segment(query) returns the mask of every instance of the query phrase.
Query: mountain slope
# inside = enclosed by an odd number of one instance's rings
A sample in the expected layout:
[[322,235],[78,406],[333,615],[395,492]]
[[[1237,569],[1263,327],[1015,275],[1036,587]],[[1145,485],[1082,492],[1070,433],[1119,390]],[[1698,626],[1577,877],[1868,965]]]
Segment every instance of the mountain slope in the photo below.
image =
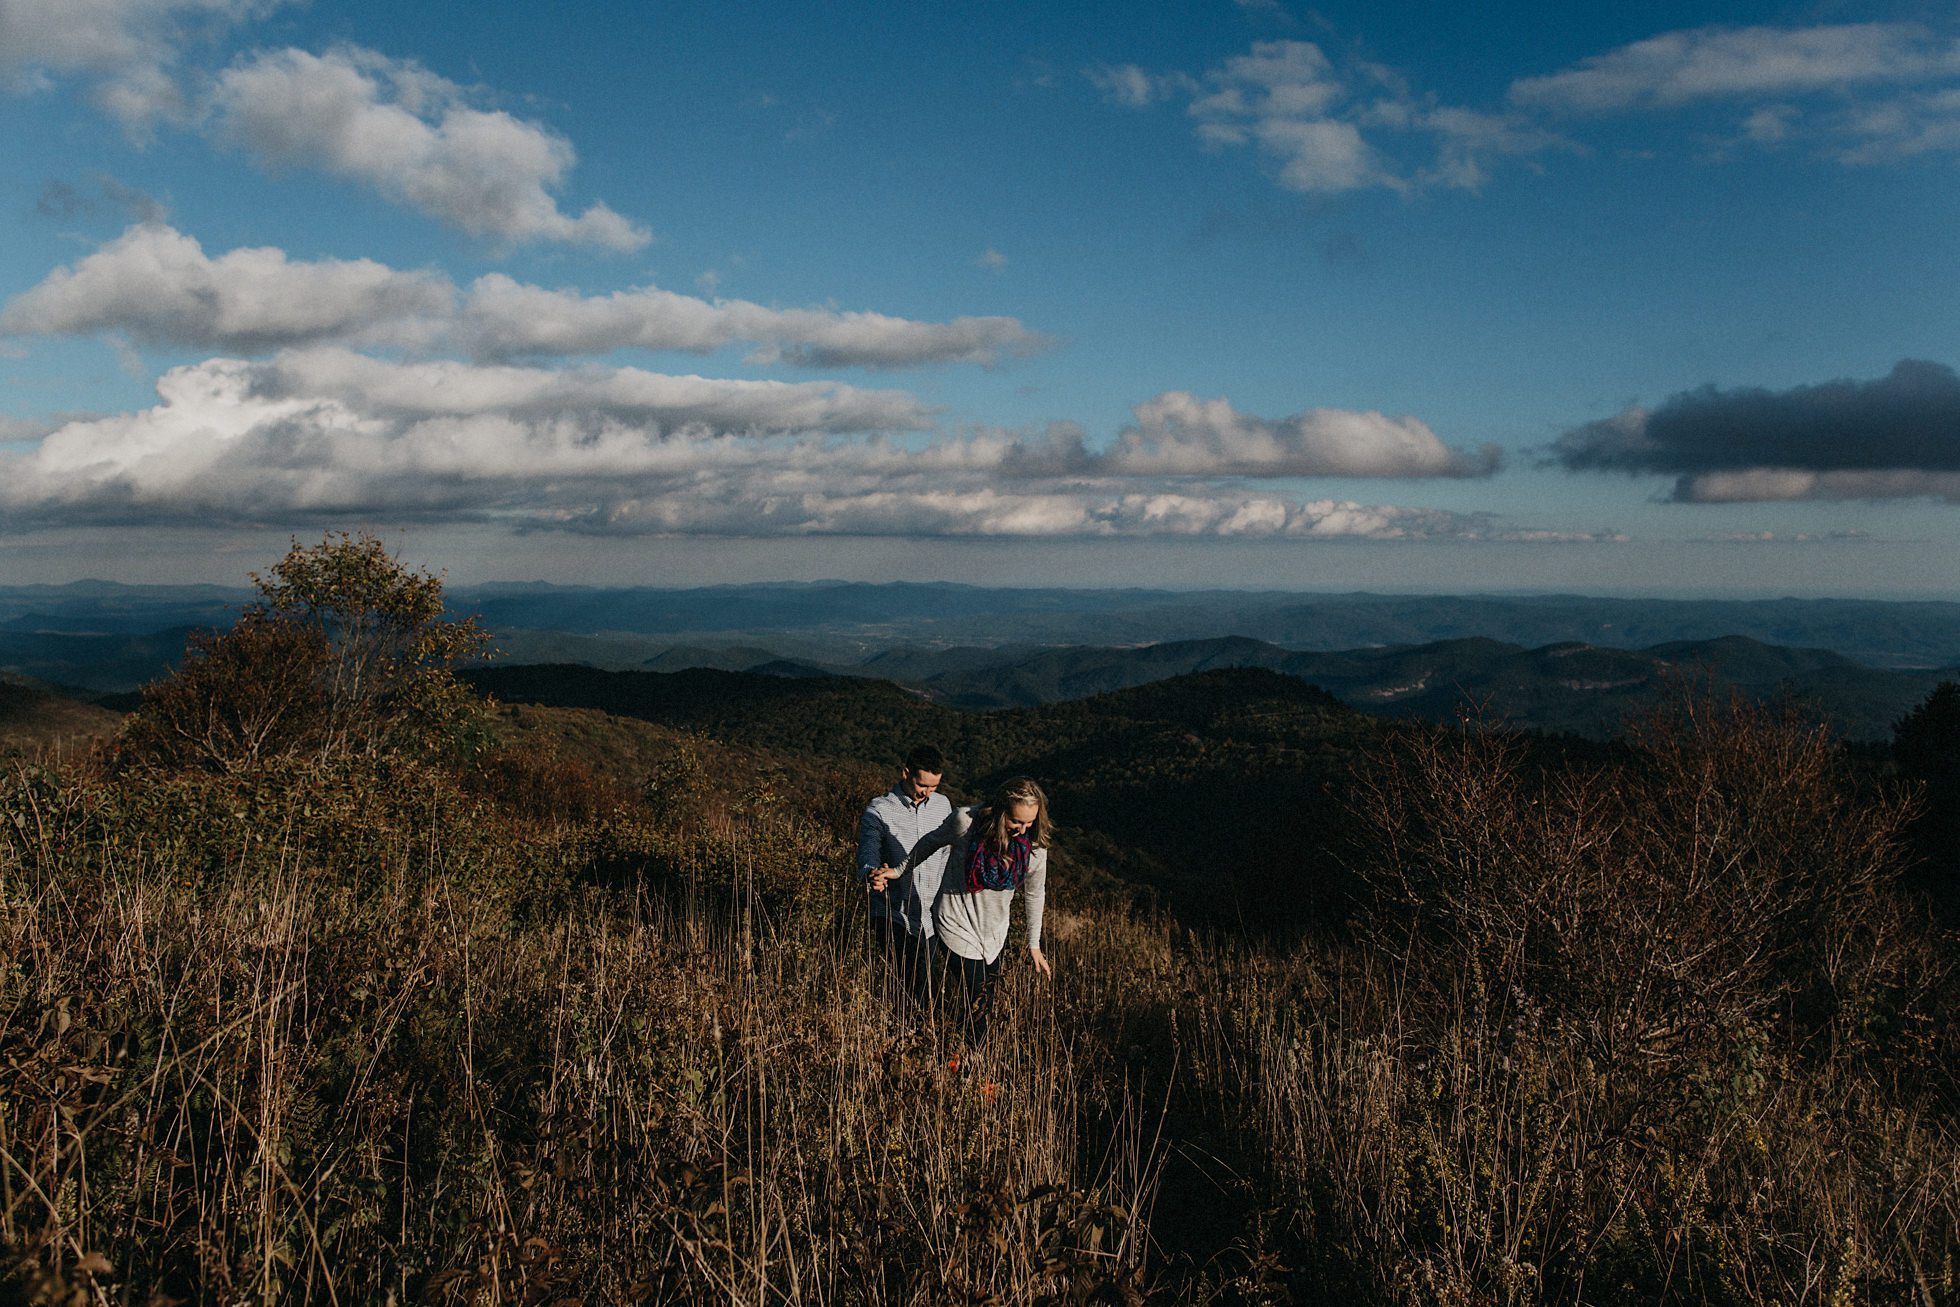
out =
[[83,746],[116,733],[124,714],[62,693],[53,687],[16,675],[0,673],[0,753],[36,751],[45,748],[66,749]]
[[[1168,643],[1140,648],[1050,649],[989,665],[974,665],[969,652],[961,650],[961,666],[929,673],[917,682],[950,705],[986,709],[1052,701],[1219,667],[1257,667],[1280,671],[1320,686],[1350,705],[1388,716],[1450,721],[1466,711],[1519,727],[1594,735],[1612,734],[1631,715],[1650,709],[1688,685],[1729,686],[1758,699],[1794,702],[1852,738],[1883,738],[1893,722],[1956,670],[1902,671],[1870,668],[1828,650],[1779,647],[1732,635],[1712,641],[1674,642],[1635,651],[1567,642],[1528,648],[1480,637],[1384,648],[1305,653],[1242,638]],[[915,654],[912,670],[926,670],[928,662]]]
[[1199,917],[1284,920],[1324,910],[1342,894],[1337,850],[1344,823],[1337,781],[1384,741],[1386,727],[1294,677],[1252,668],[1183,676],[1105,695],[996,713],[957,712],[880,681],[853,678],[785,679],[755,674],[696,671],[668,674],[596,671],[577,667],[526,667],[472,671],[471,682],[505,702],[596,709],[701,733],[728,744],[874,767],[885,777],[911,744],[930,740],[948,752],[948,791],[961,800],[978,799],[1010,775],[1031,774],[1047,787],[1067,836],[1057,847],[1057,874],[1066,892],[1123,895],[1146,890]]

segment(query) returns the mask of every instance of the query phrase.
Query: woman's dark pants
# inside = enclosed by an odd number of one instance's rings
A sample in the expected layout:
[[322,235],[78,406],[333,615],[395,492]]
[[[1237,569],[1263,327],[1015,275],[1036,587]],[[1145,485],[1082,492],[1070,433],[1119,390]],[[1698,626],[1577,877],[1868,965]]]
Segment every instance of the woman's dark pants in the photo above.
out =
[[931,945],[938,982],[936,988],[942,1017],[957,1023],[969,1047],[978,1046],[986,1035],[992,995],[1001,973],[1001,958],[989,963],[983,960],[966,958],[945,947],[934,937]]

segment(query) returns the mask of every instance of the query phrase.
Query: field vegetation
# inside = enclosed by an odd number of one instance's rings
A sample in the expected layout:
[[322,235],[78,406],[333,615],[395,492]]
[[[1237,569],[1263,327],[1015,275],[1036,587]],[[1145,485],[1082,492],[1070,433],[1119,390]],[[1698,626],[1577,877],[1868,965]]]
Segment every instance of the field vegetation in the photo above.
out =
[[913,702],[824,719],[796,698],[656,722],[597,709],[478,702],[448,672],[477,636],[442,617],[437,579],[405,572],[366,537],[332,537],[275,565],[245,623],[197,646],[108,746],[85,757],[9,765],[0,799],[0,1297],[29,1302],[839,1303],[1940,1304],[1960,1301],[1960,993],[1950,926],[1951,824],[1927,816],[1954,784],[1954,695],[1901,722],[1898,763],[1851,755],[1801,718],[1691,695],[1603,747],[1475,728],[1385,727],[1251,671],[1188,678],[1037,714],[944,721],[954,780],[972,789],[1017,765],[1051,782],[1062,824],[1050,894],[1051,984],[1011,965],[989,1046],[958,1070],[864,955],[862,909],[848,872],[856,812],[922,726]]

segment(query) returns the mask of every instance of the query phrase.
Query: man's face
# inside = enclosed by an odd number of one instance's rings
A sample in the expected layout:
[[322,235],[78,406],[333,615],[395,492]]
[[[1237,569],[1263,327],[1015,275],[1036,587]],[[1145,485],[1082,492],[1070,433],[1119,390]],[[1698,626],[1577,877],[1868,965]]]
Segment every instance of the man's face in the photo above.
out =
[[905,797],[915,806],[920,805],[936,791],[942,779],[942,773],[919,770],[903,769],[901,773],[901,790]]

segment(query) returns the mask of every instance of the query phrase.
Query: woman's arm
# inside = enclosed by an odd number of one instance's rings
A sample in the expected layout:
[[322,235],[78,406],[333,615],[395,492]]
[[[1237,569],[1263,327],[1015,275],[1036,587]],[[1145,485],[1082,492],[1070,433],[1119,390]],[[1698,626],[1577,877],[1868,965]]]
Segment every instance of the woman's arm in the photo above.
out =
[[1043,919],[1045,912],[1045,887],[1048,853],[1046,847],[1033,850],[1022,888],[1022,892],[1030,954],[1037,971],[1044,976],[1052,976],[1052,970],[1041,948]]

